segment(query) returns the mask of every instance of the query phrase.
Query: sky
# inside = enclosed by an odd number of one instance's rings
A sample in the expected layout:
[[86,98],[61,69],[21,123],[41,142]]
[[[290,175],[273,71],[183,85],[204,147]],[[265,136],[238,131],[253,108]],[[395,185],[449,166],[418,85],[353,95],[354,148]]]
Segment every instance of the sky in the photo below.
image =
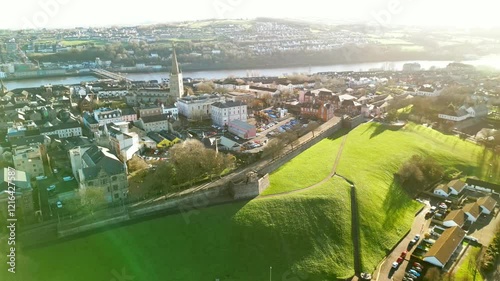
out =
[[487,28],[500,27],[500,20],[495,16],[500,7],[500,1],[490,0],[459,1],[445,0],[319,0],[296,1],[292,0],[184,0],[177,1],[167,0],[143,0],[139,1],[109,0],[24,0],[4,1],[0,5],[0,29],[49,28],[64,28],[98,26],[131,25],[176,22],[219,18],[220,19],[249,19],[259,17],[302,19],[316,21],[320,20],[338,24],[343,23],[351,23],[378,24],[386,26],[397,25],[426,26],[442,26],[463,28],[482,27]]

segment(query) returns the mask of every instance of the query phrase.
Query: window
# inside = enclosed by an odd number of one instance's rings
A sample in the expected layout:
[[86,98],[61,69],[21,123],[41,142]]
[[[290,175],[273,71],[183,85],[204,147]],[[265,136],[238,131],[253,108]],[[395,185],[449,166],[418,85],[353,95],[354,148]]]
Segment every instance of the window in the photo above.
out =
[[112,181],[116,181],[117,180],[117,176],[112,176],[111,179]]
[[119,195],[117,192],[115,195],[114,193],[114,198],[117,199],[119,199]]
[[118,190],[118,185],[113,185],[113,190],[116,191]]

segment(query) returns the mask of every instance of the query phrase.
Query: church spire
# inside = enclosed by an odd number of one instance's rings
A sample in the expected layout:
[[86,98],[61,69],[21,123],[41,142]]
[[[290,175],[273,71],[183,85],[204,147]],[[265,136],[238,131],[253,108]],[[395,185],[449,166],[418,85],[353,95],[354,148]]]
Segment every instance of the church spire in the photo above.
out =
[[171,73],[175,75],[175,74],[179,74],[180,72],[178,63],[176,53],[174,44],[172,44],[173,53],[172,56],[172,68]]
[[8,91],[3,82],[3,80],[0,80],[0,93],[2,94],[6,94]]

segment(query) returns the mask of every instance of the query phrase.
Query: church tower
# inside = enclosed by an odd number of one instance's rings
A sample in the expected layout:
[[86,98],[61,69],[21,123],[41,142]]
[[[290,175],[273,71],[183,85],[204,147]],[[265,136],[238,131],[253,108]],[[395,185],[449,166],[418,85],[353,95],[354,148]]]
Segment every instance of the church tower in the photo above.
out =
[[172,46],[173,51],[172,58],[172,68],[170,78],[170,94],[174,99],[180,98],[184,95],[183,78],[182,73],[180,70],[178,63],[174,46]]
[[5,86],[2,80],[0,80],[0,93],[1,95],[5,95],[8,91],[8,90]]

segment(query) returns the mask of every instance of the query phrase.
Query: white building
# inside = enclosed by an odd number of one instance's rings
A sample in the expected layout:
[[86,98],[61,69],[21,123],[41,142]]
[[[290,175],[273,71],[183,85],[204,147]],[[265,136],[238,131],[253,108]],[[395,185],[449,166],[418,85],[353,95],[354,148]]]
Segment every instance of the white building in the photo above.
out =
[[156,115],[152,116],[148,116],[140,118],[135,124],[138,127],[146,132],[156,132],[164,130],[169,130],[169,123],[166,116],[164,115]]
[[162,111],[162,114],[167,116],[172,117],[175,119],[178,119],[179,111],[177,107],[175,106],[164,106],[162,103],[161,107]]
[[184,97],[178,100],[176,104],[178,110],[178,114],[182,115],[192,120],[199,120],[206,119],[210,118],[211,112],[211,105],[217,102],[224,102],[225,98],[218,94],[205,94],[198,96],[190,96]]
[[228,125],[230,121],[237,120],[241,121],[246,122],[247,118],[247,104],[240,102],[226,101],[228,102],[219,102],[212,104],[211,109],[211,116],[212,120],[215,125],[220,126]]
[[139,151],[140,147],[139,136],[135,133],[129,132],[128,127],[129,126],[128,122],[121,122],[109,125],[105,128],[107,132],[112,150],[118,157],[121,161],[125,162],[131,159],[133,155]]
[[98,122],[99,126],[107,125],[108,124],[113,123],[117,123],[122,121],[122,114],[121,110],[117,109],[101,108],[94,111],[93,114],[94,119]]
[[414,95],[418,96],[431,97],[436,97],[440,95],[441,93],[441,91],[436,89],[431,85],[429,84],[425,84],[418,88]]

